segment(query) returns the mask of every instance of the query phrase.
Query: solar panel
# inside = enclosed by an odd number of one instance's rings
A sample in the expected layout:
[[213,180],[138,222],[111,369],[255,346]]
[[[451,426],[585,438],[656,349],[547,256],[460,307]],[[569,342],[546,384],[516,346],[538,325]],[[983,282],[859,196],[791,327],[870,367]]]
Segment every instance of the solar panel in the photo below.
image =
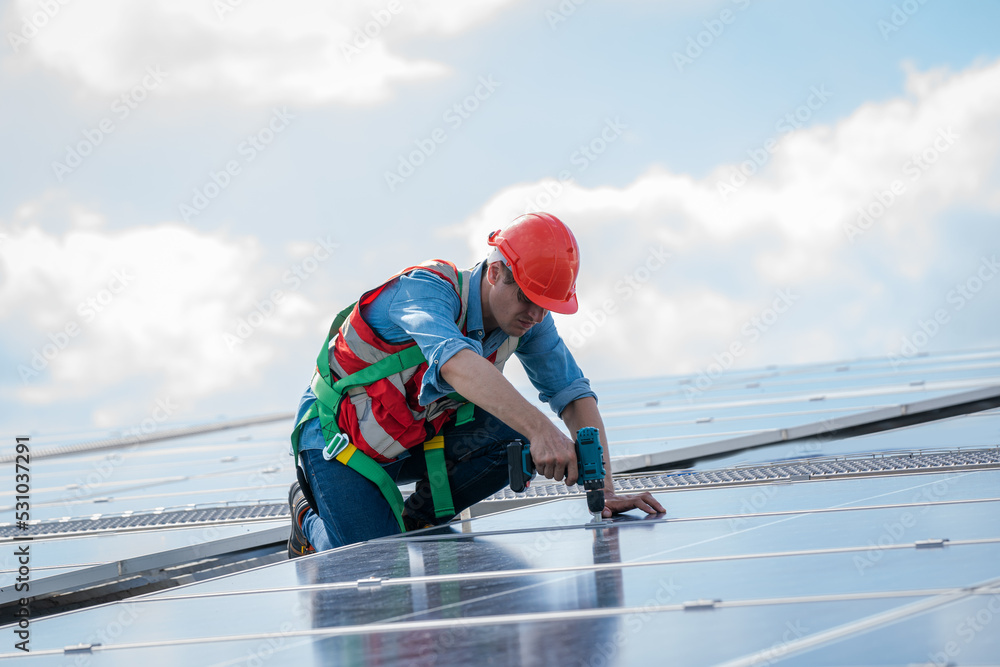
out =
[[[1000,452],[997,448],[997,410],[873,434],[822,442],[822,451],[795,456],[789,442],[696,462],[693,470],[620,477],[619,483],[654,484],[668,514],[644,519],[637,511],[595,524],[579,495],[505,499],[513,508],[491,513],[501,500],[481,503],[474,517],[442,527],[277,562],[116,602],[32,620],[32,654],[8,651],[0,656],[43,664],[163,662],[173,664],[479,663],[630,664],[844,664],[863,654],[868,664],[989,661],[997,655],[996,633],[981,630],[968,640],[955,629],[1000,597]],[[213,530],[207,546],[257,534],[281,551],[288,519],[269,521],[267,511],[282,511],[290,468],[271,462],[285,435],[280,424],[136,447],[101,485],[113,500],[58,504],[76,464],[97,465],[107,453],[88,452],[52,459],[52,484],[38,495],[49,503],[47,517],[104,504],[111,510],[91,519],[91,535],[49,538],[32,544],[41,576],[76,575],[114,560],[130,566],[174,552],[199,531]],[[877,400],[912,402],[914,395],[950,397],[991,382],[996,353],[912,359],[908,373],[927,378],[921,386],[887,376],[886,362],[860,362],[728,374],[712,397],[690,403],[662,378],[617,384],[600,394],[621,432],[649,427],[659,434],[705,430],[706,442],[731,434],[730,425],[793,429],[805,419],[851,414]],[[686,428],[642,423],[654,409],[690,416]],[[205,469],[203,477],[172,478],[185,460]],[[205,523],[189,528],[156,525],[154,515],[173,525],[183,517]],[[257,497],[225,504],[223,497],[251,489]],[[886,456],[904,450],[930,450],[924,455]],[[808,399],[818,388],[826,390],[823,401]],[[835,392],[855,397],[835,405]],[[222,453],[239,448],[236,461]]]

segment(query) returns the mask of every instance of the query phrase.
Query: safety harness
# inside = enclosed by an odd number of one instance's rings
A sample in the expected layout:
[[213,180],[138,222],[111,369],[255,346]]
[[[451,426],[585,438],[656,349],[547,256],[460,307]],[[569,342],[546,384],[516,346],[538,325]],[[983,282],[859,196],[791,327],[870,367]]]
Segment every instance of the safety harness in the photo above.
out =
[[[426,358],[418,346],[414,345],[382,359],[356,372],[334,381],[329,366],[329,343],[358,303],[354,303],[336,316],[317,358],[316,367],[311,386],[317,398],[296,425],[291,436],[292,452],[297,466],[301,431],[306,422],[318,416],[326,445],[323,450],[323,456],[328,462],[334,459],[356,471],[378,487],[392,510],[402,532],[406,530],[402,518],[403,498],[395,482],[380,464],[351,444],[348,436],[340,431],[337,419],[344,394],[353,387],[365,386],[426,362]],[[455,512],[444,456],[444,437],[439,434],[426,441],[423,446],[435,513],[437,518],[454,516]],[[474,405],[455,392],[447,397],[461,403],[457,411],[457,425],[473,420]]]

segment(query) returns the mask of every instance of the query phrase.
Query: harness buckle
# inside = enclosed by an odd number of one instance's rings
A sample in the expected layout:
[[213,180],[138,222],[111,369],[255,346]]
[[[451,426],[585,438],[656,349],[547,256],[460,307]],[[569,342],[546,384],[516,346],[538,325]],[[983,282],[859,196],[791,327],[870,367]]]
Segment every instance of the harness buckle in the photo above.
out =
[[331,461],[333,459],[350,445],[349,438],[343,433],[337,433],[332,437],[330,442],[323,448],[323,456],[326,461]]

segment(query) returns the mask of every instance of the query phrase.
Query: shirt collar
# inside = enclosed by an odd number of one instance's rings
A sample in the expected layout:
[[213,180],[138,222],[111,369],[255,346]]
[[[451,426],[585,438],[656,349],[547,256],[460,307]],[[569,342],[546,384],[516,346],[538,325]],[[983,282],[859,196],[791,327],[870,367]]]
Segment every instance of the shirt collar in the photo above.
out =
[[485,334],[484,329],[481,296],[481,283],[483,270],[487,262],[483,261],[472,269],[470,280],[468,306],[466,317],[466,330],[469,336],[481,341]]

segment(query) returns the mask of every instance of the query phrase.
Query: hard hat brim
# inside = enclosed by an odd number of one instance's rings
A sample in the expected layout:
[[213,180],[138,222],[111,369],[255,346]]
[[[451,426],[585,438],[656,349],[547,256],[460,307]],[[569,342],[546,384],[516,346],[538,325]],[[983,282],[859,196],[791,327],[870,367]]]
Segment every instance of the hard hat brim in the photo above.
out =
[[546,310],[562,314],[573,314],[577,312],[579,307],[577,297],[575,293],[571,295],[570,299],[566,301],[561,301],[549,298],[539,294],[532,292],[521,287],[521,289],[527,298],[537,305]]

